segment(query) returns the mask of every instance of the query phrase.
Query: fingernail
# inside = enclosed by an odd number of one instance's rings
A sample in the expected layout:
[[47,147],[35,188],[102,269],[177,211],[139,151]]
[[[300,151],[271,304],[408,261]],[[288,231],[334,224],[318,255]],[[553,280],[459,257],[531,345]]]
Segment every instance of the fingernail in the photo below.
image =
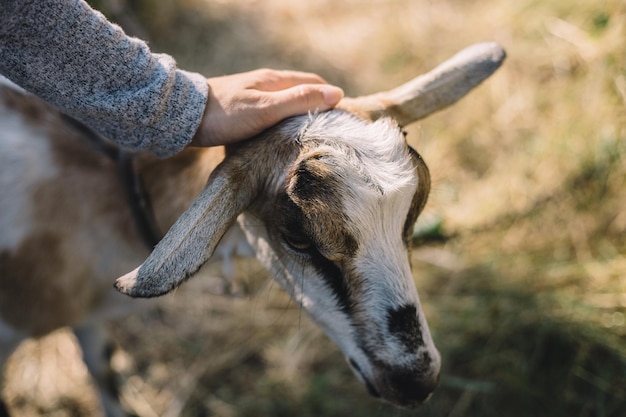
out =
[[325,104],[330,107],[334,107],[343,97],[344,93],[342,89],[338,87],[330,85],[323,85],[319,87],[323,96]]

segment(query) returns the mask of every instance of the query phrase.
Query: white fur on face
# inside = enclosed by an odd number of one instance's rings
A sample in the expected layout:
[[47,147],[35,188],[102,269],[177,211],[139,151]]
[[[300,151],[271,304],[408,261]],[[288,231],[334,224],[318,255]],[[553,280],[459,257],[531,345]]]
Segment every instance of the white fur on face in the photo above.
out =
[[380,119],[372,123],[366,122],[350,114],[337,111],[311,115],[306,121],[302,118],[294,118],[291,123],[286,123],[287,137],[298,137],[301,143],[305,145],[310,142],[318,142],[327,143],[329,147],[338,153],[342,153],[346,163],[345,168],[370,178],[384,192],[403,187],[416,179],[403,135],[396,123],[390,119]]

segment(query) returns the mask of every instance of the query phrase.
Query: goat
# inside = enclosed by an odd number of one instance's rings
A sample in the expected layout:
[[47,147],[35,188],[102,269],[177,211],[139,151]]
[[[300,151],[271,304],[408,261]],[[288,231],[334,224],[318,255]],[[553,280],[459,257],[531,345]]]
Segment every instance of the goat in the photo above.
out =
[[140,152],[133,159],[154,208],[156,223],[168,232],[151,253],[143,245],[117,173],[116,163],[84,130],[45,103],[17,89],[2,87],[0,93],[0,369],[16,346],[27,337],[37,337],[63,326],[71,326],[77,335],[87,366],[102,390],[103,405],[108,416],[123,415],[116,399],[103,388],[106,382],[102,326],[104,319],[135,309],[140,302],[127,297],[155,297],[171,291],[196,272],[211,257],[224,234],[238,224],[261,263],[340,348],[354,372],[372,394],[398,406],[413,407],[428,399],[438,383],[440,360],[422,311],[408,261],[413,225],[426,202],[430,185],[428,168],[417,152],[408,146],[400,128],[457,101],[496,70],[506,55],[497,44],[485,43],[469,47],[429,73],[387,92],[343,100],[335,110],[290,118],[250,140],[225,148],[188,149],[165,161]]

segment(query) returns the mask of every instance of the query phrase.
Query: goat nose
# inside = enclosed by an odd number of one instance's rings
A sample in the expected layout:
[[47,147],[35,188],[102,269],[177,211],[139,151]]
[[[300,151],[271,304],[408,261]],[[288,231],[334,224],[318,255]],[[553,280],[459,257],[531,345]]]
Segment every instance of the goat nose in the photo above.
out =
[[425,374],[421,374],[404,369],[392,370],[386,373],[386,379],[387,385],[394,402],[402,406],[409,407],[416,406],[428,400],[438,384],[439,376],[439,372]]

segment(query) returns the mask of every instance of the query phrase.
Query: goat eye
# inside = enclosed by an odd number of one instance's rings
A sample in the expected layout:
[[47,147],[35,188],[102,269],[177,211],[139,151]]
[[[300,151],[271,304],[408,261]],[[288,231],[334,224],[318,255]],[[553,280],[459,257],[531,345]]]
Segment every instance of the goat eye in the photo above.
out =
[[286,243],[289,247],[295,251],[300,252],[305,252],[311,249],[313,245],[311,241],[307,238],[303,236],[299,236],[283,234],[283,238]]

